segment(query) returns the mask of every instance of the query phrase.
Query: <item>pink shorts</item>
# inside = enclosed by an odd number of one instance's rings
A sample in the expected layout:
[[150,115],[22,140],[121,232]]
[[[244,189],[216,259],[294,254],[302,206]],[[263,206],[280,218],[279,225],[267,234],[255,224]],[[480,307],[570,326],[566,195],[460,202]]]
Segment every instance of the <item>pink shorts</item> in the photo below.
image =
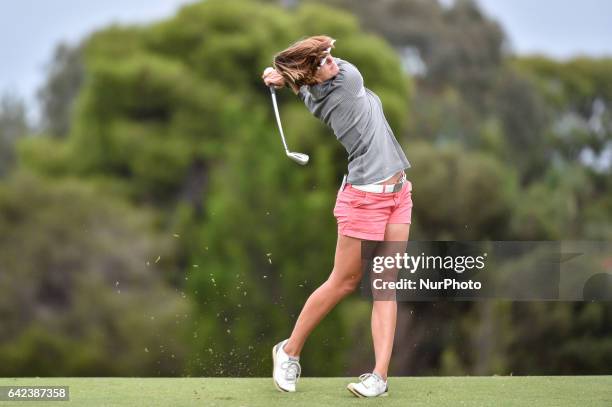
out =
[[406,181],[400,191],[392,193],[374,193],[361,191],[347,184],[343,190],[339,191],[333,213],[337,220],[339,234],[362,239],[380,241],[384,240],[384,235],[387,224],[411,224],[412,200],[411,196],[412,186],[411,181]]

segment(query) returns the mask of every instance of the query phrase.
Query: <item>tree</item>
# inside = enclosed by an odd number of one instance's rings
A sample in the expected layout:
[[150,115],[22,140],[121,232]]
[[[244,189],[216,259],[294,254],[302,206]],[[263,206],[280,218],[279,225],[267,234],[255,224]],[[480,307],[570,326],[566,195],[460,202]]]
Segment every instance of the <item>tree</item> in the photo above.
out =
[[73,47],[61,42],[56,48],[51,61],[47,69],[47,76],[46,83],[38,90],[38,97],[42,107],[42,129],[55,137],[63,137],[67,135],[70,129],[71,118],[73,103],[82,85],[84,78],[84,73],[82,63],[81,46],[77,45]]
[[171,256],[174,252],[171,239],[153,231],[154,215],[142,209],[138,210],[120,199],[114,198],[104,190],[73,180],[52,180],[19,171],[0,186],[0,314],[3,320],[0,335],[0,376],[77,376],[176,375],[182,371],[185,359],[184,334],[189,323],[188,307],[179,294],[165,285],[162,272],[172,266]]
[[0,99],[0,178],[6,175],[15,164],[16,157],[15,154],[15,145],[18,139],[25,136],[28,131],[28,125],[26,115],[26,109],[23,100],[13,94],[5,93]]

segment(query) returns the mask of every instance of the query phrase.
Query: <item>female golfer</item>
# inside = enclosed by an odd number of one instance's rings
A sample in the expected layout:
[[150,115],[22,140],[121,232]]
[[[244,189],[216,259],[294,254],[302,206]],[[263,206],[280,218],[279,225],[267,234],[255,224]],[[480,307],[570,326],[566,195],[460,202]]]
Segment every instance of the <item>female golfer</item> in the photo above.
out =
[[[361,240],[408,241],[412,207],[411,184],[406,178],[404,172],[410,165],[385,118],[380,100],[376,94],[364,87],[362,75],[354,65],[330,54],[335,40],[327,36],[315,36],[297,42],[274,57],[274,68],[267,68],[262,76],[266,85],[279,88],[287,85],[299,96],[311,113],[331,128],[348,153],[348,174],[344,178],[337,196],[334,212],[338,226],[338,236],[333,269],[328,279],[309,296],[290,336],[273,347],[273,378],[278,391],[294,392],[301,371],[299,356],[308,336],[321,320],[339,301],[357,288],[361,278]],[[347,384],[350,392],[359,397],[386,396],[388,391],[387,375],[394,339],[397,305],[394,301],[373,301],[371,325],[376,364],[372,372],[361,375],[359,382]]]

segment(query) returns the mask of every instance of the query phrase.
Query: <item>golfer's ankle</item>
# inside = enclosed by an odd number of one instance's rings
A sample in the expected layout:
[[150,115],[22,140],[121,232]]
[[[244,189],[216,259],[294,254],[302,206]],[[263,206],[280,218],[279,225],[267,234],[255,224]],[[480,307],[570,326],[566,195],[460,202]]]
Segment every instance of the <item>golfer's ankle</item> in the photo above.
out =
[[377,370],[376,367],[373,371],[373,373],[375,373],[379,375],[384,381],[387,381],[387,371]]
[[300,353],[298,349],[292,346],[292,343],[289,341],[287,341],[283,347],[283,351],[288,355],[292,357],[299,357],[299,353]]

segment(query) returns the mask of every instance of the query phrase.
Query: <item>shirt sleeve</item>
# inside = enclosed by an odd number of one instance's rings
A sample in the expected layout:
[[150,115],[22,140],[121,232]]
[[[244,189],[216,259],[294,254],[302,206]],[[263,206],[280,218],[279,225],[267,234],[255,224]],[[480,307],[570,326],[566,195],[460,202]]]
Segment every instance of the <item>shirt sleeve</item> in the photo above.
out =
[[353,64],[339,58],[334,58],[335,61],[339,68],[339,72],[334,79],[334,85],[344,89],[348,93],[352,95],[358,95],[362,90],[364,85],[363,82],[363,78],[357,68]]

